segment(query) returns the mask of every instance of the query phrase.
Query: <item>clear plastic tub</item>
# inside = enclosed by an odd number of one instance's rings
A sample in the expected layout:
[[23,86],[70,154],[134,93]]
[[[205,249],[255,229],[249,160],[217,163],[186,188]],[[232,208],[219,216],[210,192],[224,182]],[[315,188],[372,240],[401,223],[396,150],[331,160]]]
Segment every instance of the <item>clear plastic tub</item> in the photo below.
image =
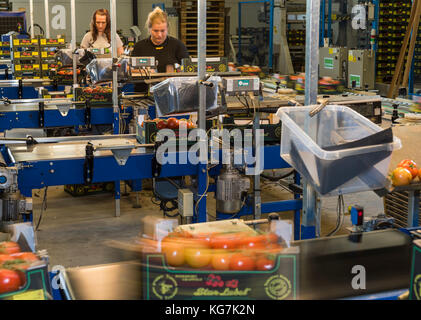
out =
[[364,191],[381,189],[387,185],[387,175],[392,151],[402,148],[400,138],[394,137],[391,129],[384,130],[349,107],[334,105],[329,105],[312,118],[308,114],[313,107],[284,107],[279,109],[277,113],[282,122],[281,151],[281,157],[299,172],[305,178],[310,182],[318,193],[325,196],[331,196]]
[[[167,79],[152,87],[151,88],[151,92],[153,93],[158,116],[165,116],[171,114],[198,111],[199,105],[199,92],[198,77],[174,77]],[[215,85],[211,87],[206,86],[206,110],[212,110],[217,107],[218,82],[220,81],[220,77],[210,77],[207,81],[211,82]]]

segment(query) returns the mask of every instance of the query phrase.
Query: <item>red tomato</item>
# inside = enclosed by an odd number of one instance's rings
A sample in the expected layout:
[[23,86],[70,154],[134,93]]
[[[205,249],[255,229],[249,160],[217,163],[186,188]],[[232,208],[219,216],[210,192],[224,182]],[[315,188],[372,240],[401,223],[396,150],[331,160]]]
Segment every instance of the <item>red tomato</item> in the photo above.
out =
[[20,252],[20,248],[18,244],[14,242],[10,242],[10,241],[8,242],[0,242],[0,253],[11,254]]
[[275,265],[275,260],[267,257],[262,257],[256,261],[256,269],[260,271],[268,271],[274,269]]
[[167,128],[172,129],[177,129],[179,126],[179,121],[175,118],[169,118],[167,121]]
[[16,271],[11,270],[7,269],[0,269],[0,294],[6,293],[9,292],[17,291],[21,285],[21,279],[18,272]]
[[175,267],[179,267],[185,263],[185,244],[182,238],[175,237],[165,237],[161,243],[161,251],[165,256],[168,265]]
[[16,259],[17,259],[29,262],[38,261],[39,261],[39,259],[34,253],[30,252],[19,252],[21,253],[17,253],[10,255],[13,257]]
[[196,247],[189,247],[185,248],[185,258],[188,265],[193,268],[203,268],[209,265],[211,261],[212,256],[212,252],[211,249],[199,245]]
[[211,247],[215,249],[234,249],[238,247],[240,239],[238,235],[234,234],[227,234],[229,235],[221,234],[216,234],[218,235],[213,235],[210,240]]
[[196,236],[195,234],[193,238],[199,243],[208,247],[211,248],[211,243],[212,235],[210,234],[197,234]]
[[157,124],[157,129],[160,130],[166,128],[167,128],[167,124],[164,120],[160,120]]
[[399,168],[400,167],[404,168],[410,171],[413,179],[418,176],[418,169],[416,164],[413,160],[405,159],[400,162],[397,167]]
[[253,236],[245,237],[241,239],[241,244],[242,248],[247,249],[263,249],[267,241],[266,235],[259,235],[257,236]]
[[251,271],[255,269],[255,260],[252,256],[243,254],[241,253],[236,253],[231,256],[230,263],[230,269],[232,270],[245,271]]
[[230,264],[231,254],[223,250],[219,251],[220,250],[217,250],[213,252],[211,260],[211,264],[213,269],[218,270],[229,270],[230,266]]

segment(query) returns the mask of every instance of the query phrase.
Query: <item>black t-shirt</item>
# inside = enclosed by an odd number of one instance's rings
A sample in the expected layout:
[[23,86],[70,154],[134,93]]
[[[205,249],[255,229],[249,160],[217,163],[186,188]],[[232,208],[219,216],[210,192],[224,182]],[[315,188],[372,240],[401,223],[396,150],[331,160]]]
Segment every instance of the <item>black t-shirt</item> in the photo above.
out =
[[157,70],[161,73],[166,72],[166,65],[173,65],[176,63],[181,64],[181,60],[184,58],[188,58],[189,56],[188,52],[183,42],[175,38],[168,36],[164,43],[160,45],[156,45],[151,41],[150,37],[142,40],[136,43],[134,48],[131,54],[133,56],[154,56],[158,63]]

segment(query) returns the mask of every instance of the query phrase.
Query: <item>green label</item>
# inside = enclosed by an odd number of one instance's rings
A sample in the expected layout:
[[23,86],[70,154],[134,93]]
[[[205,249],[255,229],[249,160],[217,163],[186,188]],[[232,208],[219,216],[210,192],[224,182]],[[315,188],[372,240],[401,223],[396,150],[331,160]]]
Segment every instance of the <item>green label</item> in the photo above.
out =
[[350,82],[351,86],[354,80],[356,84],[354,85],[357,87],[361,87],[361,76],[359,75],[352,75],[351,73],[350,78]]
[[324,58],[324,68],[327,69],[333,70],[334,68],[334,62],[333,58]]
[[181,300],[212,299],[248,299],[271,300],[292,300],[297,299],[298,293],[298,263],[296,254],[277,255],[276,264],[273,270],[263,271],[235,271],[203,270],[187,268],[172,268],[167,266],[163,255],[148,255],[144,256],[144,263],[142,267],[144,300]]
[[239,80],[238,83],[238,87],[246,87],[250,85],[250,81],[248,80]]

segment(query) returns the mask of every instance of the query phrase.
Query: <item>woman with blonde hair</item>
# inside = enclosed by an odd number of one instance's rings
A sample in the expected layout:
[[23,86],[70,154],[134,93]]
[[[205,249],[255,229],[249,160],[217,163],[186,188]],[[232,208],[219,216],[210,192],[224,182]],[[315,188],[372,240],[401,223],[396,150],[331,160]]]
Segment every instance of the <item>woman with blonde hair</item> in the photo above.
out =
[[[110,16],[108,10],[104,9],[98,9],[93,14],[90,27],[90,32],[86,33],[81,43],[81,48],[83,49],[94,48],[98,49],[107,48],[111,48],[111,21]],[[123,44],[117,33],[116,36],[117,52],[119,56],[124,53]]]
[[158,72],[174,72],[174,64],[176,63],[181,64],[181,59],[190,57],[184,43],[179,40],[168,35],[168,27],[169,27],[167,14],[158,7],[156,7],[153,11],[149,13],[146,23],[146,27],[150,33],[149,37],[136,43],[131,55],[134,56],[154,56],[158,64],[157,67]]

